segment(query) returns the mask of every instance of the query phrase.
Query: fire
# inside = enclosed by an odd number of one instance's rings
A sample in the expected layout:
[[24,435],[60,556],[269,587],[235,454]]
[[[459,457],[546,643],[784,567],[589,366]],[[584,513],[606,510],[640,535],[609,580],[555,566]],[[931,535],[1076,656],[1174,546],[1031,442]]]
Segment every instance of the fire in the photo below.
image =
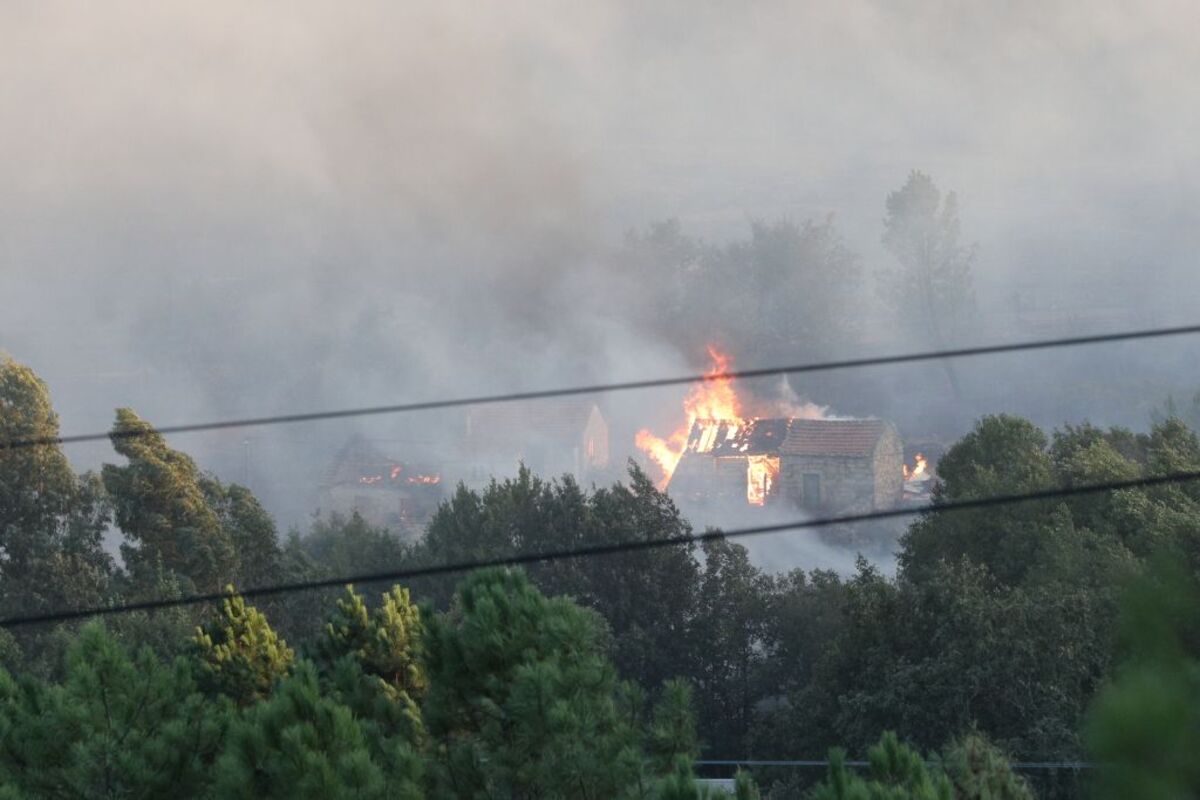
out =
[[762,456],[748,456],[747,475],[747,502],[752,505],[763,506],[780,471],[780,457]]
[[917,453],[914,458],[915,466],[911,469],[906,465],[902,465],[903,475],[905,481],[910,481],[923,480],[927,473],[927,462],[925,457],[921,453]]
[[429,475],[418,475],[410,476],[407,480],[408,483],[413,484],[417,484],[432,485],[440,483],[440,475],[436,474],[431,474]]
[[[685,449],[689,434],[697,419],[706,420],[743,423],[742,404],[735,391],[732,379],[728,376],[731,358],[709,345],[708,350],[712,363],[703,380],[693,386],[684,401],[685,422],[665,438],[660,438],[647,429],[640,430],[635,437],[635,445],[647,454],[661,469],[662,475],[658,485],[660,490],[666,488]],[[712,435],[716,435],[714,425]]]

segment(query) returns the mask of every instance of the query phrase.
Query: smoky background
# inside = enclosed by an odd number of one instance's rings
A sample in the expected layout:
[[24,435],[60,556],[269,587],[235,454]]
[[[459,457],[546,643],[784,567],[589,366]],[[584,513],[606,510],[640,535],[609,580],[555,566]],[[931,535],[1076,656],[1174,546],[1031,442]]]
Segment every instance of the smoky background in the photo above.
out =
[[[1199,287],[1194,266],[1200,162],[1192,140],[1200,108],[1185,79],[1200,66],[1190,35],[1199,13],[1191,4],[1072,4],[891,4],[860,1],[831,5],[767,2],[748,10],[715,4],[519,3],[493,8],[453,3],[106,4],[12,2],[0,10],[0,318],[0,346],[48,380],[65,433],[107,429],[115,406],[130,406],[158,425],[691,373],[705,368],[704,346],[733,319],[752,334],[758,317],[718,286],[683,296],[676,279],[715,251],[734,276],[754,225],[825,223],[848,255],[820,285],[840,285],[832,335],[771,352],[750,335],[729,343],[736,368],[915,349],[880,290],[876,273],[893,265],[880,240],[885,198],[916,168],[959,196],[963,241],[979,244],[973,268],[976,310],[953,346],[1193,322]],[[961,361],[955,393],[939,364],[833,372],[791,381],[788,391],[840,414],[892,419],[905,437],[953,441],[982,413],[1020,413],[1045,426],[1085,420],[1144,429],[1170,396],[1187,403],[1199,385],[1195,342],[1181,339]],[[251,486],[283,527],[306,525],[330,458],[355,433],[406,459],[446,460],[461,438],[461,411],[182,435],[170,441],[222,477]],[[681,389],[597,397],[610,423],[613,462],[636,456],[632,434],[643,426],[667,433],[678,423]],[[770,320],[802,316],[808,274],[785,264],[787,291],[766,274],[749,296],[782,303]],[[678,260],[639,259],[637,241],[667,219],[699,250]],[[78,470],[117,458],[104,443],[69,450]],[[744,387],[767,400],[787,393],[777,379]],[[806,550],[778,557],[789,565],[826,557]]]

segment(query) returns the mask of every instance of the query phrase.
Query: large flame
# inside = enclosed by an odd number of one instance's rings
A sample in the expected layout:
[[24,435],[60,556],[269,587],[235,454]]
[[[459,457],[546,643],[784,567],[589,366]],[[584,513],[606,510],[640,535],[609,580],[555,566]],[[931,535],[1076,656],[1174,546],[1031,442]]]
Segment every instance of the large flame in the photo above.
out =
[[693,385],[684,401],[685,422],[665,438],[660,438],[647,429],[638,430],[634,443],[657,464],[662,472],[658,487],[661,491],[668,485],[687,444],[688,437],[694,424],[698,419],[741,424],[743,420],[741,402],[736,393],[729,375],[731,358],[710,345],[707,350],[713,363],[703,380]]
[[921,453],[917,453],[914,458],[915,466],[911,469],[906,465],[902,465],[903,477],[905,481],[916,481],[925,480],[927,473],[927,460]]
[[747,457],[747,500],[750,505],[764,506],[767,497],[771,491],[780,471],[780,460],[778,456],[757,455]]

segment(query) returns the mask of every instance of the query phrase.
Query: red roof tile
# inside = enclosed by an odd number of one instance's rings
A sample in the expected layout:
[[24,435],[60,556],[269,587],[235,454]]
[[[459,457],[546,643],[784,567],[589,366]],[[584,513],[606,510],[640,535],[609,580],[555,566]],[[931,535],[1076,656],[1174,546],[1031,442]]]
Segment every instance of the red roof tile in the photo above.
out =
[[890,425],[882,420],[811,420],[793,419],[789,427],[788,434],[779,450],[783,455],[864,457],[873,454],[877,442]]

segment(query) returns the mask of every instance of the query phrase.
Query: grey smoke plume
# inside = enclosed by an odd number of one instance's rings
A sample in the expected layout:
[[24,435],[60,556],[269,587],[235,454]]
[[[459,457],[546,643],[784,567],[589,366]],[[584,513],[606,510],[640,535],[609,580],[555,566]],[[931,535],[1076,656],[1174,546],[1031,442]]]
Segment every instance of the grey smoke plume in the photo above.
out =
[[[49,379],[67,432],[106,428],[114,406],[130,405],[159,423],[345,406],[692,371],[698,364],[630,321],[640,282],[608,269],[623,232],[669,216],[710,244],[744,235],[750,219],[822,219],[829,212],[864,263],[861,310],[872,349],[897,349],[869,279],[887,258],[878,245],[884,198],[915,166],[961,194],[965,235],[979,244],[980,339],[995,338],[991,317],[1021,305],[1090,330],[1173,322],[1193,315],[1200,159],[1193,141],[1200,109],[1185,85],[1200,65],[1192,39],[1200,9],[1181,1],[1148,4],[879,2],[722,4],[668,3],[237,3],[16,1],[0,8],[0,345]],[[911,431],[952,434],[983,411],[1013,410],[1048,424],[1084,418],[1139,425],[1161,394],[1189,392],[1195,348],[1164,344],[962,365],[968,408],[950,408],[935,369],[830,377],[801,399],[825,406],[833,393],[856,402],[835,412],[896,418]],[[194,436],[176,443],[231,480],[247,480],[285,521],[301,521],[328,455],[355,430],[404,448],[438,451],[462,420],[445,415]],[[668,427],[678,410],[678,393],[656,392],[605,400],[626,451],[637,426]],[[96,446],[71,451],[81,469],[112,455]],[[722,313],[718,297],[698,315]]]

